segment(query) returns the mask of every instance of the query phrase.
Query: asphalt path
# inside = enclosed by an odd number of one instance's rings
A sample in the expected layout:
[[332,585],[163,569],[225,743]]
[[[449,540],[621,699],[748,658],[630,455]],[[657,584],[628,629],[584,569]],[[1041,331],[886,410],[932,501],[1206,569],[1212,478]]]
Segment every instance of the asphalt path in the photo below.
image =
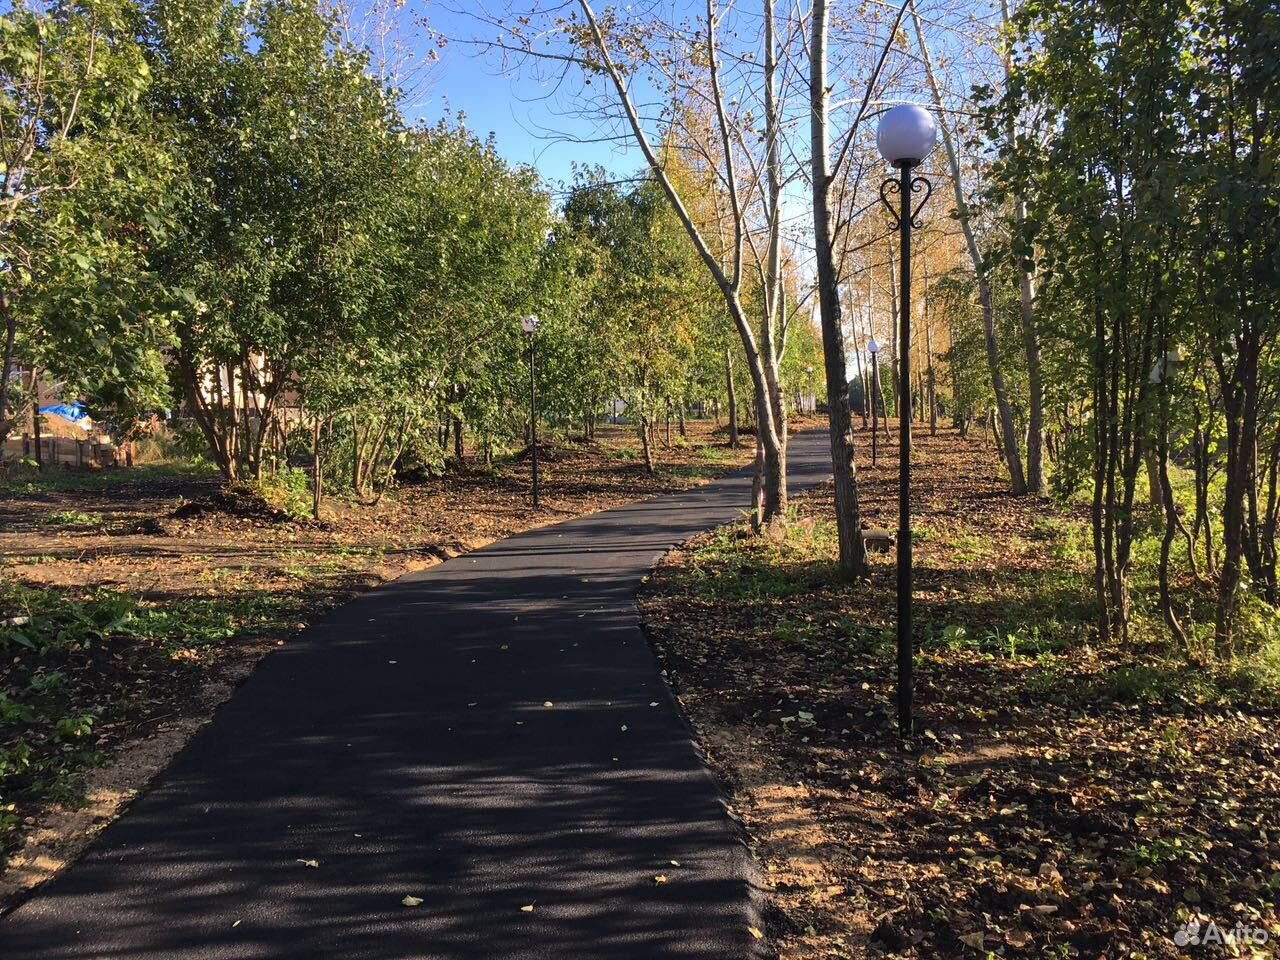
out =
[[[675,960],[740,960],[761,950],[748,928],[760,924],[751,860],[668,690],[639,624],[635,595],[641,579],[666,551],[699,531],[742,514],[751,480],[739,473],[707,485],[525,533],[396,581],[348,603],[267,658],[142,798],[102,834],[80,861],[0,922],[2,960],[254,960],[258,958],[421,960]],[[825,431],[793,436],[788,465],[793,490],[826,479],[831,468]]]

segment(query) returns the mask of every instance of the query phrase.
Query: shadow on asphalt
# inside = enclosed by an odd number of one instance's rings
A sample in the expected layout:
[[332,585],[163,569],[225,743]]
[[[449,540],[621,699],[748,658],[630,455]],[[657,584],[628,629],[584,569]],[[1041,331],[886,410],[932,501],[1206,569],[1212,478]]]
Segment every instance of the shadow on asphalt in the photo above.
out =
[[[28,960],[274,958],[529,958],[635,960],[750,957],[761,949],[747,929],[760,923],[751,862],[639,628],[634,594],[641,577],[672,544],[738,515],[749,481],[739,476],[706,487],[529,532],[387,585],[346,605],[267,659],[149,792],[105,832],[83,860],[0,923],[0,956]],[[797,485],[825,475],[825,436],[793,447],[808,451]]]

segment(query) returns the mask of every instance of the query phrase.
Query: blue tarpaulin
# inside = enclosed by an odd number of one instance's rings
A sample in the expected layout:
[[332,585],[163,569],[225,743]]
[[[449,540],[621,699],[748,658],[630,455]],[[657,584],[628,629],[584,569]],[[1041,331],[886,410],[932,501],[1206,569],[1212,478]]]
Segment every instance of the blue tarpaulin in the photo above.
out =
[[82,420],[88,420],[88,414],[84,407],[77,403],[61,403],[40,408],[40,414],[57,416],[77,424]]

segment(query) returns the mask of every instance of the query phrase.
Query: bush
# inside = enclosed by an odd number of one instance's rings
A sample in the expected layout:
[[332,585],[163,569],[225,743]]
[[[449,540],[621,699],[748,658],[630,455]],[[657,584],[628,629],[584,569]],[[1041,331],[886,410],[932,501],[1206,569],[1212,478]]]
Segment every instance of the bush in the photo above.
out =
[[302,519],[310,516],[312,509],[312,480],[308,471],[291,467],[282,467],[272,476],[264,476],[263,480],[254,485],[257,491],[267,503],[294,518]]
[[1144,665],[1113,669],[1103,680],[1103,690],[1106,696],[1118,702],[1131,704],[1146,703],[1151,704],[1160,703],[1177,695],[1180,686],[1172,671]]

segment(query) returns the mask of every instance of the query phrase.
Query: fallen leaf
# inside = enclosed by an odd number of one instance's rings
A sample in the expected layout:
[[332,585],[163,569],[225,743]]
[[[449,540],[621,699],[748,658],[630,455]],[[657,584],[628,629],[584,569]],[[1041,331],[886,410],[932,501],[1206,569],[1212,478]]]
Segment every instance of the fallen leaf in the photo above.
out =
[[320,864],[317,860],[311,859],[306,859],[298,858],[296,862],[310,868],[318,868]]
[[748,930],[752,937],[757,940],[763,939],[764,935],[761,930],[754,926],[749,926]]
[[654,875],[653,880],[655,884],[665,884],[668,882],[668,878],[664,874]]
[[419,906],[424,902],[422,898],[410,895],[406,895],[401,902],[405,907],[415,907]]
[[1009,945],[1019,949],[1024,949],[1030,945],[1033,939],[1030,932],[1018,929],[1013,929],[1005,932],[1005,937],[1006,941]]
[[532,913],[534,910],[534,905],[532,904],[521,906],[520,911],[527,913]]

